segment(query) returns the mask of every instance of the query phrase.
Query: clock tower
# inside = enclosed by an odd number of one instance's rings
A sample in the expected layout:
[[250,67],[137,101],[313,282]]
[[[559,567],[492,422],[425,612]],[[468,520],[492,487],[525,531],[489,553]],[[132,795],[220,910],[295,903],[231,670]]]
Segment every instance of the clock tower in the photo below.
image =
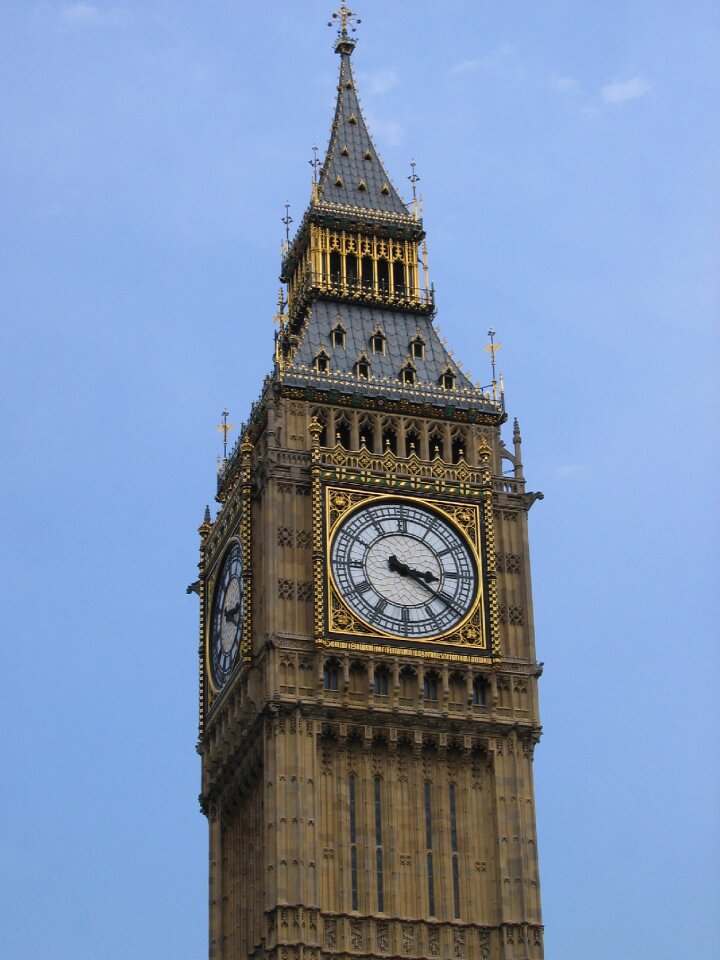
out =
[[212,960],[340,960],[382,958],[477,960],[539,960],[543,957],[532,764],[540,732],[527,532],[527,511],[540,494],[526,493],[517,420],[509,448],[501,437],[507,418],[502,392],[473,384],[438,337],[419,207],[403,202],[377,154],[363,116],[351,65],[353,16],[343,3],[337,14],[339,70],[336,106],[326,155],[316,174],[307,211],[284,252],[281,277],[286,289],[277,318],[273,367],[218,477],[216,518],[207,511],[200,529],[200,705],[201,805],[209,824],[209,949]]

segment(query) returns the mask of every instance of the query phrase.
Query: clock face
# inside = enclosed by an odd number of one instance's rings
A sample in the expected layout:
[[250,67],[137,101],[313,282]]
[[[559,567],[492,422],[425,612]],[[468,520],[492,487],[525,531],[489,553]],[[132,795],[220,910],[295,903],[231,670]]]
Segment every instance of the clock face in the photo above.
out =
[[340,594],[352,611],[368,625],[398,637],[427,639],[444,635],[456,628],[474,608],[478,591],[478,571],[473,552],[464,536],[443,516],[428,507],[403,500],[380,500],[361,506],[342,521],[333,537],[330,549],[331,571]]
[[241,642],[243,621],[242,551],[239,544],[235,543],[226,556],[216,586],[211,621],[211,630],[210,651],[212,674],[216,687],[221,688],[226,682],[233,668]]

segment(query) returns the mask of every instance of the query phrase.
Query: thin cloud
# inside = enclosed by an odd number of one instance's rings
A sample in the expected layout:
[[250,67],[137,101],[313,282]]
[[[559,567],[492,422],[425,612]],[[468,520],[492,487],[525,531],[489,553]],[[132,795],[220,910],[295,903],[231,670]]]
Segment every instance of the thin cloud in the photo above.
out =
[[463,60],[451,66],[448,71],[449,74],[453,75],[472,72],[478,69],[482,66],[482,60]]
[[576,86],[576,80],[573,78],[568,76],[552,75],[549,82],[552,88],[560,92],[568,91]]
[[450,66],[446,72],[450,75],[460,75],[475,72],[479,70],[486,70],[504,73],[509,71],[515,74],[523,72],[523,68],[519,63],[517,50],[512,44],[504,44],[478,58],[462,60]]
[[647,80],[639,75],[626,80],[612,82],[601,88],[601,97],[604,103],[609,104],[617,104],[642,97],[652,88]]
[[374,73],[366,74],[361,74],[359,78],[362,92],[371,95],[380,95],[385,93],[397,86],[399,82],[396,72],[392,69],[386,69]]
[[556,476],[561,479],[573,476],[583,472],[584,468],[584,465],[575,463],[573,464],[566,464],[558,466],[555,471]]
[[121,7],[113,6],[102,6],[96,3],[84,2],[66,3],[58,7],[47,2],[43,2],[36,7],[34,12],[39,21],[49,25],[54,25],[66,29],[120,25],[126,23],[130,18],[129,12]]

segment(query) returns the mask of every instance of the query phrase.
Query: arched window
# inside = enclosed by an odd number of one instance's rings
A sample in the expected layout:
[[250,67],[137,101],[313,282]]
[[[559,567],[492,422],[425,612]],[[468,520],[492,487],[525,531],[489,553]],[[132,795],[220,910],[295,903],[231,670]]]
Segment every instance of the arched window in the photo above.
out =
[[363,353],[357,361],[355,365],[355,373],[358,379],[365,380],[369,380],[371,370],[369,361]]
[[411,342],[410,345],[411,356],[415,359],[425,359],[425,342],[424,340],[418,330],[418,332]]
[[431,433],[429,438],[430,452],[431,459],[438,457],[441,459],[445,460],[445,447],[443,434],[440,430],[436,430]]
[[383,667],[378,667],[374,673],[374,694],[377,696],[387,697],[389,695],[390,679],[389,671]]
[[326,691],[337,691],[339,684],[339,670],[337,664],[332,661],[327,661],[324,667],[323,676],[323,686]]
[[420,455],[420,434],[418,429],[414,426],[410,426],[406,428],[405,435],[405,456],[408,457],[414,454],[418,456]]
[[381,328],[376,327],[371,336],[370,343],[371,349],[373,354],[385,354],[386,350],[386,337]]
[[458,432],[453,436],[451,452],[452,452],[452,462],[457,463],[467,459],[467,440],[463,433]]
[[350,423],[344,415],[341,415],[335,418],[335,424],[336,438],[335,436],[336,445],[340,445],[346,449],[350,449],[350,442],[351,434]]
[[423,693],[425,701],[438,701],[439,680],[438,676],[433,672],[426,673],[424,678]]
[[400,261],[395,261],[393,264],[393,282],[395,295],[400,297],[404,296],[406,291],[405,276],[405,269],[404,264]]
[[398,441],[396,429],[393,423],[386,423],[383,428],[382,434],[383,444],[383,452],[389,451],[396,455],[398,451]]
[[317,373],[327,373],[329,370],[329,356],[324,349],[321,349],[315,357],[313,362],[313,366]]
[[361,449],[364,445],[370,451],[374,451],[375,447],[375,428],[373,418],[364,415],[359,422],[359,435]]
[[408,385],[413,385],[416,381],[416,370],[412,362],[408,362],[401,370],[400,377],[401,382]]
[[455,388],[456,380],[456,374],[448,365],[441,374],[439,383],[442,388],[447,390],[451,390]]
[[344,349],[346,345],[346,329],[338,319],[331,332],[331,340],[333,347]]
[[476,676],[473,681],[472,694],[472,702],[474,706],[486,706],[488,698],[488,682],[483,676]]

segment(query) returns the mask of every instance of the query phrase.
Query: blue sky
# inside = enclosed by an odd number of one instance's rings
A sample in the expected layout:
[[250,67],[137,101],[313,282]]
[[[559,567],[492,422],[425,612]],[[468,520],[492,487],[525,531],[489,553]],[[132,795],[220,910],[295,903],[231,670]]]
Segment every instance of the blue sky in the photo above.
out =
[[[198,958],[206,949],[206,829],[197,807],[197,601],[184,588],[196,575],[198,523],[213,492],[220,411],[241,422],[270,364],[284,202],[298,223],[309,194],[311,146],[326,147],[337,79],[326,2],[279,0],[266,10],[237,0],[4,1],[0,15],[0,264],[3,584],[4,772],[0,804],[0,941],[7,960]],[[718,334],[720,11],[716,3],[669,0],[506,2],[357,0],[363,23],[354,66],[370,127],[390,174],[407,196],[410,158],[416,159],[442,333],[476,378],[487,382],[486,330],[497,329],[509,411],[521,419],[528,486],[546,493],[530,514],[543,732],[535,767],[547,958],[564,960],[713,959],[720,870],[718,811]]]

